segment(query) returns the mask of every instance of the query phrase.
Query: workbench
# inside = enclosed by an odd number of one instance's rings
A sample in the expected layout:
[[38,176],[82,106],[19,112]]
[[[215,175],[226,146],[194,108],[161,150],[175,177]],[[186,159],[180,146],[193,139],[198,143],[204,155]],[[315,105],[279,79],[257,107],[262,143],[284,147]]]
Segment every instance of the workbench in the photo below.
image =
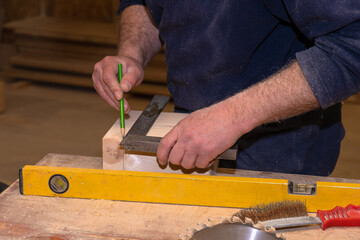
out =
[[[193,228],[199,228],[199,224],[207,223],[211,221],[218,221],[222,218],[230,217],[239,209],[227,208],[182,205],[116,201],[104,200],[95,200],[29,196],[19,195],[19,182],[17,181],[0,195],[0,239],[64,239],[68,240],[77,239],[163,239],[178,239],[179,235],[186,234]],[[360,239],[360,227],[344,228],[333,227],[322,231],[318,225],[294,229],[278,231],[283,233],[287,239],[309,239],[313,240],[320,239]],[[48,154],[36,165],[102,169],[102,158],[54,154]],[[354,182],[359,184],[360,180],[353,180],[295,175],[270,173],[236,170],[225,170],[218,174],[228,175],[251,176],[262,176],[280,178],[296,177],[305,179],[312,178],[319,180]],[[359,199],[354,201],[359,203]]]

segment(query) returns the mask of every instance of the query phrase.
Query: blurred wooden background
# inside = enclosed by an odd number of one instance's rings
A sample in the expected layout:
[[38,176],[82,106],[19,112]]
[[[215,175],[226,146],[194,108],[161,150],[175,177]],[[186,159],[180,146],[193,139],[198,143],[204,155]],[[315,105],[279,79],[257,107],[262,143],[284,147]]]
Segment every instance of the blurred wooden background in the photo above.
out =
[[[4,77],[10,79],[23,79],[34,81],[47,82],[93,88],[91,78],[94,64],[107,55],[116,55],[117,34],[116,30],[117,10],[119,2],[115,0],[106,0],[102,1],[92,0],[77,0],[73,1],[67,0],[35,0],[4,1],[2,6],[3,20],[3,42],[13,44],[15,49],[12,55],[8,57],[10,65],[2,71]],[[145,70],[144,83],[133,89],[133,93],[147,95],[161,94],[169,95],[166,85],[166,65],[164,57],[164,49],[149,63]]]
[[54,17],[96,21],[107,22],[112,22],[116,19],[116,14],[119,2],[118,0],[47,0],[2,0],[0,4],[1,4],[4,11],[3,16],[3,21],[6,22],[17,20],[40,15]]

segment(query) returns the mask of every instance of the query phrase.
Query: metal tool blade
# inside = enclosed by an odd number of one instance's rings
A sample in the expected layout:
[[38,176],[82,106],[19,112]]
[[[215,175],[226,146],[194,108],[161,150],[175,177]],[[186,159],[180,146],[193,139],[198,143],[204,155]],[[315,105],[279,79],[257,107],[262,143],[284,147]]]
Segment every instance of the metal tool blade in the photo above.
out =
[[271,233],[265,232],[250,226],[245,225],[241,223],[226,223],[222,224],[219,224],[212,227],[205,228],[194,233],[190,240],[217,240],[221,239],[226,240],[270,240],[283,239]]
[[[145,109],[137,120],[128,132],[120,144],[120,145],[124,146],[125,150],[130,151],[136,151],[150,153],[156,153],[161,139],[160,137],[146,136],[146,135],[169,100],[171,98],[167,96],[155,95],[149,104]],[[234,146],[218,156],[218,159],[236,160],[237,147]]]
[[155,121],[166,105],[170,99],[170,96],[155,95],[152,99],[151,101],[136,121],[127,134],[128,135],[137,135],[146,136],[147,133],[150,129]]

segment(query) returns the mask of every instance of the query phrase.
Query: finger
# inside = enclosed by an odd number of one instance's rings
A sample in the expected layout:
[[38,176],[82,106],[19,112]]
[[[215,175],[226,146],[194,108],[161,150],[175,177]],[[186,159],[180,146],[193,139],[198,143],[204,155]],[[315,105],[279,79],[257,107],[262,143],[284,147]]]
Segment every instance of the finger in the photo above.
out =
[[198,168],[208,168],[209,166],[209,164],[213,159],[207,156],[202,155],[198,155],[195,163],[195,167]]
[[197,158],[197,154],[193,152],[186,151],[183,157],[181,162],[181,166],[186,169],[191,169],[195,168],[195,163]]
[[123,93],[120,87],[119,81],[116,75],[118,74],[117,65],[115,64],[104,64],[102,75],[102,80],[106,86],[103,87],[104,89],[107,93],[113,100],[118,101],[123,97]]
[[173,129],[165,135],[161,140],[159,144],[159,146],[157,150],[157,157],[160,164],[165,165],[167,164],[169,155],[171,149],[175,144],[177,140],[177,133],[175,129]]
[[143,73],[142,69],[135,67],[129,66],[125,66],[124,69],[124,76],[122,80],[120,85],[121,89],[125,92],[129,92],[132,88],[140,84],[143,78]]
[[109,97],[113,104],[118,106],[119,109],[119,100],[115,99],[114,95],[113,94],[107,85],[103,85],[103,88],[107,96]]
[[182,161],[182,159],[185,153],[185,148],[178,143],[175,143],[174,147],[170,150],[170,153],[168,158],[171,163],[175,165],[180,165]]
[[111,106],[117,110],[119,110],[119,105],[114,103],[113,101],[107,94],[104,90],[102,86],[99,82],[94,82],[94,87],[98,94]]

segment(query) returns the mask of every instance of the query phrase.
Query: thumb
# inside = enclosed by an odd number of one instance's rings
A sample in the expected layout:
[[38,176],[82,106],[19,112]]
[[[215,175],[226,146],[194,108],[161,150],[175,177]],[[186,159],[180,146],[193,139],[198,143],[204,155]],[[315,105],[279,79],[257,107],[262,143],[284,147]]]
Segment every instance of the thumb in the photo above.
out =
[[161,140],[159,146],[157,150],[157,157],[160,164],[165,165],[167,164],[169,156],[170,151],[177,141],[178,138],[177,133],[177,132],[174,128],[164,136]]
[[143,69],[140,67],[129,66],[125,69],[124,70],[124,76],[120,84],[121,89],[125,92],[129,92],[132,88],[140,84],[143,79]]

